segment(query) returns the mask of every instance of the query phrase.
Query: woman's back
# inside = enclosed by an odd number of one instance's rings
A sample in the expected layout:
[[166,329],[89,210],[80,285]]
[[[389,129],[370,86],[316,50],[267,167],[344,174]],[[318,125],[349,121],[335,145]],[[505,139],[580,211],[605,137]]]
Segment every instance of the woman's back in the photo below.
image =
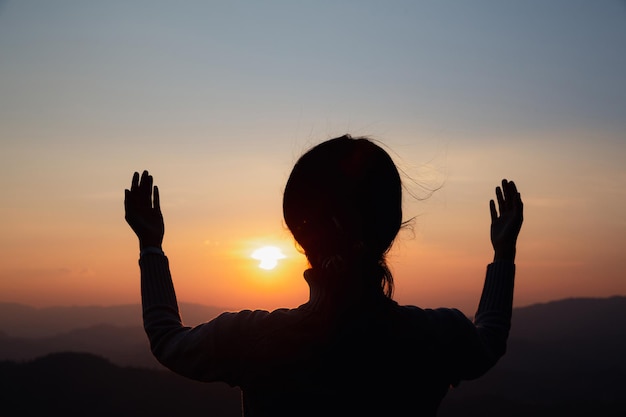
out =
[[250,339],[240,341],[244,348],[241,374],[243,378],[234,384],[242,387],[245,416],[308,415],[403,415],[434,415],[453,378],[444,372],[446,357],[443,341],[435,337],[437,332],[428,313],[420,309],[401,306],[381,295],[377,300],[369,300],[340,307],[324,305],[314,300],[296,309],[267,312],[238,313],[240,319],[251,321],[247,325],[237,324],[239,334],[250,332]]
[[[271,312],[260,310],[225,313],[211,321],[194,328],[182,328],[172,308],[163,305],[148,292],[144,294],[144,321],[155,356],[165,365],[180,374],[203,381],[222,381],[242,389],[246,416],[307,415],[338,415],[379,412],[387,416],[402,415],[433,415],[449,386],[463,379],[475,378],[488,370],[504,352],[495,335],[502,332],[505,340],[510,316],[506,308],[498,311],[489,310],[488,319],[474,324],[459,311],[451,309],[424,310],[413,306],[400,306],[381,292],[352,292],[349,287],[338,289],[344,281],[336,275],[307,270],[305,277],[311,288],[310,301],[294,309],[279,309]],[[513,268],[488,269],[488,281],[504,283],[506,287],[511,287]],[[163,259],[157,256],[146,256],[141,260],[142,271],[150,271],[153,283]],[[494,317],[498,317],[506,325],[500,330]],[[477,317],[484,316],[479,309]]]

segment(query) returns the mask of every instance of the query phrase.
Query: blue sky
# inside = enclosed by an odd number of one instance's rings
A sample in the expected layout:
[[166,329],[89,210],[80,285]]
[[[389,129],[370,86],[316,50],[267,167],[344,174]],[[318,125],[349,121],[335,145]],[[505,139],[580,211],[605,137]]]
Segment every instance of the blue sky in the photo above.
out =
[[36,116],[43,128],[71,121],[74,129],[172,129],[234,129],[283,123],[292,135],[345,128],[375,130],[376,125],[411,125],[429,129],[471,133],[555,129],[565,126],[623,131],[626,88],[623,75],[626,71],[625,38],[626,5],[619,1],[589,1],[365,2],[278,2],[140,1],[120,2],[41,1],[6,2],[0,11],[0,36],[4,123]]

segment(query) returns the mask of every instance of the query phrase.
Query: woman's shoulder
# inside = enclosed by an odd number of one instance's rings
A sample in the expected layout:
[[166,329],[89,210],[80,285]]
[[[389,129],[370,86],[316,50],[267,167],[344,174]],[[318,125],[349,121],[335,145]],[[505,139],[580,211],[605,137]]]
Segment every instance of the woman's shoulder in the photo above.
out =
[[469,327],[473,327],[472,321],[462,312],[455,308],[423,308],[412,305],[398,305],[393,309],[395,312],[395,316],[400,317],[402,321],[409,323],[413,327],[420,327],[422,331],[434,334],[439,334],[446,331],[467,329]]
[[300,308],[281,308],[273,310],[257,309],[248,309],[232,312],[223,312],[213,320],[217,326],[221,325],[231,327],[237,327],[241,330],[255,330],[255,332],[273,331],[293,327],[303,320],[308,314],[308,310]]

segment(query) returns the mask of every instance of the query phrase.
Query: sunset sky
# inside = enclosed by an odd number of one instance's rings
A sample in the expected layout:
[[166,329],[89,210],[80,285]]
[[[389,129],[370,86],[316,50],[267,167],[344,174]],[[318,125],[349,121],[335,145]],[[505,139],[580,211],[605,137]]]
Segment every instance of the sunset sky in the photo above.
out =
[[[307,265],[282,222],[281,192],[296,158],[318,142],[347,133],[379,140],[401,168],[406,188],[404,218],[414,218],[412,230],[402,230],[388,259],[396,281],[395,299],[406,305],[457,307],[473,315],[491,254],[488,201],[502,178],[515,180],[525,202],[525,221],[519,238],[515,306],[569,297],[626,294],[626,2],[617,0],[437,1],[65,1],[0,1],[0,302],[16,302],[36,306],[67,305],[113,305],[139,302],[138,243],[124,220],[123,197],[134,171],[149,169],[160,189],[166,228],[164,249],[169,257],[179,300],[234,309],[294,307],[306,301],[309,292],[301,275]],[[286,256],[274,270],[260,269],[251,252],[265,245],[278,246]]]

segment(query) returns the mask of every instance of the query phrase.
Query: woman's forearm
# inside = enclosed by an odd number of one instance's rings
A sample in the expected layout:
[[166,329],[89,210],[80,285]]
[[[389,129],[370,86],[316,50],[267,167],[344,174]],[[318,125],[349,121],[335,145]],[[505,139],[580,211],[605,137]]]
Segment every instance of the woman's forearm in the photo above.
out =
[[512,261],[504,260],[499,260],[488,266],[483,290],[477,311],[475,315],[474,322],[483,344],[495,361],[505,354],[511,322],[515,269],[515,265]]

